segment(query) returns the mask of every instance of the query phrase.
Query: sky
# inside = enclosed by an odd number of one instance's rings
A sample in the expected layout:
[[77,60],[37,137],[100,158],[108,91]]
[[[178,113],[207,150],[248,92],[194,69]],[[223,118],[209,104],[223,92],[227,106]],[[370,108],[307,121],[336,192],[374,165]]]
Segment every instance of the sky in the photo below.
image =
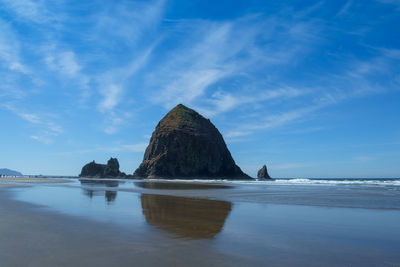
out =
[[263,164],[267,164],[271,177],[319,177],[400,177],[400,0],[265,1],[253,0],[240,1],[170,0],[141,1],[75,0],[0,0],[0,138],[1,142],[0,167],[14,169],[26,174],[63,175],[78,175],[83,165],[93,160],[104,164],[110,157],[118,157],[123,172],[132,173],[138,167],[157,123],[175,105],[182,103],[209,118],[221,132],[236,162],[244,171],[253,176]]

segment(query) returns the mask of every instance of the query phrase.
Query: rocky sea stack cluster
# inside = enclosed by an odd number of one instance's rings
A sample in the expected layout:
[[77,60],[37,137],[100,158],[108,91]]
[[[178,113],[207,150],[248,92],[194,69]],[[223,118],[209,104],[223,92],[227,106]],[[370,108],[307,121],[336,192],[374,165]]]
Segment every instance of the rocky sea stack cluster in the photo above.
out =
[[[237,166],[229,151],[221,134],[216,127],[212,124],[210,120],[205,118],[194,110],[183,105],[179,104],[165,115],[165,116],[157,125],[151,137],[149,145],[146,149],[142,163],[136,170],[133,175],[127,175],[119,170],[119,164],[117,158],[112,158],[105,164],[99,164],[93,161],[85,165],[82,169],[80,177],[99,178],[160,178],[205,179],[252,179]],[[258,179],[270,179],[265,164],[262,169],[258,172]]]
[[94,162],[96,161],[93,161],[87,164],[82,168],[81,172],[80,177],[103,178],[125,178],[126,174],[122,172],[120,172],[119,167],[119,163],[117,159],[115,158],[110,158],[107,163],[108,164],[99,164]]
[[150,142],[145,152],[143,161],[133,176],[145,178],[215,178],[246,179],[250,178],[236,165],[218,129],[212,124],[210,120],[205,118],[195,111],[181,104],[179,104],[168,113],[158,124],[152,135]]

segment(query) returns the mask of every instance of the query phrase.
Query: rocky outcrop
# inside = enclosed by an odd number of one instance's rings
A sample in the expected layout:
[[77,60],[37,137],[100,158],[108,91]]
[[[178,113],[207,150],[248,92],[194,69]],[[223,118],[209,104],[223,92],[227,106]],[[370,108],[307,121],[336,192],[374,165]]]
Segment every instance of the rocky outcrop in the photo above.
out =
[[266,165],[262,165],[264,166],[258,171],[257,176],[258,179],[271,179],[271,178],[268,173]]
[[108,160],[107,164],[99,164],[94,162],[96,161],[93,161],[87,164],[82,168],[81,172],[80,177],[97,178],[125,178],[126,174],[122,172],[120,172],[119,167],[119,163],[117,159],[115,158],[110,158],[110,160]]
[[151,138],[150,143],[145,152],[143,161],[133,175],[137,177],[152,178],[218,178],[243,179],[251,178],[242,171],[235,163],[220,133],[210,120],[205,118],[195,111],[180,104],[171,110],[158,124]]

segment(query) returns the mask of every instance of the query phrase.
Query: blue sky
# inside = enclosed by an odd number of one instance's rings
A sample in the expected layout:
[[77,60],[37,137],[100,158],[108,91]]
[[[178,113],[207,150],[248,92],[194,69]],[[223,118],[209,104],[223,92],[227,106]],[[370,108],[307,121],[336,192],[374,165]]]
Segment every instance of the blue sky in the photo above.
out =
[[92,160],[103,163],[111,156],[118,157],[123,172],[132,173],[140,163],[154,127],[170,108],[181,102],[209,118],[219,128],[237,164],[252,176],[265,163],[273,177],[400,177],[400,0],[272,1],[100,1],[0,0],[0,101],[1,145],[0,166],[15,169],[27,174],[77,175],[84,164]]

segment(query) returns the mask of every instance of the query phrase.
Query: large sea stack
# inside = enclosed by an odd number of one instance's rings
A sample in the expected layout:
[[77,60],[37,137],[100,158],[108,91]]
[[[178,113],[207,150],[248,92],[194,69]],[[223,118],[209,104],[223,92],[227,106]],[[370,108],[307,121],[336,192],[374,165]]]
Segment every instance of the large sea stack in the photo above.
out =
[[158,124],[152,135],[149,146],[146,149],[143,161],[133,176],[147,178],[218,178],[241,179],[249,179],[250,177],[241,171],[241,170],[235,163],[219,131],[209,120],[205,118],[195,111],[181,104],[179,104],[168,113]]

